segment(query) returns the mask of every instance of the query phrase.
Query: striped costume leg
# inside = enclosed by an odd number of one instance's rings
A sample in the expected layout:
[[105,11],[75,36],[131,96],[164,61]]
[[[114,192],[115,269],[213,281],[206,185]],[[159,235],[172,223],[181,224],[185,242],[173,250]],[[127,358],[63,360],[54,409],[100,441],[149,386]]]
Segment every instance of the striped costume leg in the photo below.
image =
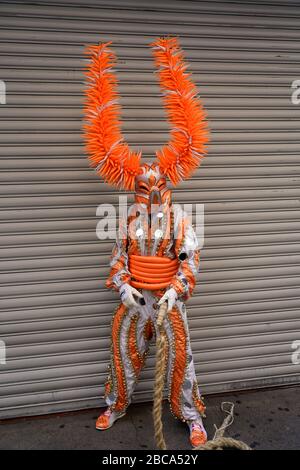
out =
[[120,412],[126,410],[131,401],[131,398],[140,373],[145,361],[149,346],[149,342],[153,333],[150,320],[146,314],[147,312],[142,306],[139,311],[133,310],[127,310],[123,304],[119,304],[112,321],[112,338],[110,368],[108,379],[105,385],[105,399],[108,406],[113,410]]
[[192,354],[190,339],[184,303],[177,301],[176,305],[168,315],[164,325],[168,336],[169,344],[169,355],[167,376],[168,386],[168,397],[172,414],[177,418],[183,421],[192,420],[205,416],[205,406],[202,398],[199,392]]

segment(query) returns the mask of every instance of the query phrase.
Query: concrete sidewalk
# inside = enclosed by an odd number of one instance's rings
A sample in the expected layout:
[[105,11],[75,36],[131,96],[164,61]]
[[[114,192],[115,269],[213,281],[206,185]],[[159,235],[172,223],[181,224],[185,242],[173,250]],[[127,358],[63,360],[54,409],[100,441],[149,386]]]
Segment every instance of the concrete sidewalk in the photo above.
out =
[[[151,403],[131,405],[126,416],[119,421],[109,430],[103,432],[95,430],[95,421],[101,410],[88,410],[64,414],[4,421],[0,422],[0,449],[103,449],[107,450],[122,449],[140,449],[149,450],[154,449],[152,414]],[[215,396],[208,396],[205,401],[207,406],[207,416],[205,423],[210,439],[214,434],[214,424],[220,426],[225,415],[220,411],[221,401],[232,401],[235,405],[235,421],[227,431],[225,435],[244,441],[254,449],[276,449],[280,450],[293,449],[300,449],[300,385],[291,387],[245,392]],[[168,404],[164,405],[164,433],[168,449],[190,449],[188,438],[187,426],[172,417],[169,411]]]

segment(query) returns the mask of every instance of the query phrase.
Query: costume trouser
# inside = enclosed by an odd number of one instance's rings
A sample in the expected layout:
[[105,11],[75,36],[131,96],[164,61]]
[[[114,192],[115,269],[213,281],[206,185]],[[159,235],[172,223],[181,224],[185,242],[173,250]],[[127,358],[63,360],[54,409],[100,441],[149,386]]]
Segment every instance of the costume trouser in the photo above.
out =
[[[158,311],[157,300],[150,291],[142,291],[146,304],[137,308],[128,310],[123,304],[119,304],[112,321],[112,336],[110,370],[109,376],[105,386],[105,397],[107,405],[117,411],[125,411],[130,402],[138,378],[145,361],[151,339],[156,337],[158,330],[156,324],[156,318]],[[194,365],[190,342],[185,306],[181,301],[177,301],[175,307],[168,313],[164,323],[168,343],[167,368],[166,373],[168,389],[168,398],[173,415],[183,421],[196,419],[200,416],[204,416],[205,406],[199,392]]]

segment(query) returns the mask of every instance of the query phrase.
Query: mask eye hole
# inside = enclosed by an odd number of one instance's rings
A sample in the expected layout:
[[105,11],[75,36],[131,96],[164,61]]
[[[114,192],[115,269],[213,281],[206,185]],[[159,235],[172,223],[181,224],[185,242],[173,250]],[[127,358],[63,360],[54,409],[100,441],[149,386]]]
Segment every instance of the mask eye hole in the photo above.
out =
[[147,194],[149,193],[149,189],[147,185],[144,183],[140,182],[138,185],[138,190],[143,193]]
[[166,184],[165,180],[160,180],[157,185],[158,189],[160,190],[164,188]]

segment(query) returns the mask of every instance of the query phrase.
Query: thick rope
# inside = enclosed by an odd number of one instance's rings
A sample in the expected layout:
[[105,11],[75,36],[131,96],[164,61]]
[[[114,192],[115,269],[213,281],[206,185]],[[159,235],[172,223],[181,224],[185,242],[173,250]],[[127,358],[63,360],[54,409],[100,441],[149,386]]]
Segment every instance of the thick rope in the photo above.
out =
[[231,450],[251,450],[251,448],[245,443],[241,441],[226,437],[220,437],[222,438],[214,439],[209,441],[205,444],[197,447],[193,450],[226,450],[224,449]]
[[[163,326],[163,322],[167,311],[167,302],[161,305],[159,310],[157,319],[158,333],[156,346],[156,364],[155,371],[154,394],[153,415],[155,436],[156,445],[158,449],[165,450],[167,449],[166,443],[163,434],[162,411],[163,395],[165,378],[166,366],[167,343],[166,334]],[[221,402],[221,410],[228,415],[224,419],[222,424],[218,429],[215,424],[216,430],[213,439],[195,448],[194,450],[222,450],[226,449],[239,450],[251,450],[251,448],[244,442],[231,438],[224,437],[225,430],[234,422],[234,404],[230,402]],[[231,405],[228,411],[225,407],[225,405]]]
[[164,389],[166,366],[166,349],[167,343],[166,334],[162,324],[167,311],[167,303],[161,304],[158,314],[157,323],[159,334],[157,335],[156,348],[156,364],[155,371],[154,394],[153,414],[155,439],[158,449],[166,450],[167,449],[163,434],[162,413],[163,393]]
[[[195,450],[222,450],[226,449],[239,450],[252,450],[248,445],[241,441],[230,438],[223,437],[226,429],[233,423],[234,419],[234,413],[233,415],[234,408],[234,404],[230,402],[222,402],[221,406],[221,410],[227,414],[223,421],[222,425],[218,429],[215,424],[216,431],[214,436],[212,440],[206,442],[206,443],[195,448]],[[228,411],[223,407],[227,404],[231,405]]]

